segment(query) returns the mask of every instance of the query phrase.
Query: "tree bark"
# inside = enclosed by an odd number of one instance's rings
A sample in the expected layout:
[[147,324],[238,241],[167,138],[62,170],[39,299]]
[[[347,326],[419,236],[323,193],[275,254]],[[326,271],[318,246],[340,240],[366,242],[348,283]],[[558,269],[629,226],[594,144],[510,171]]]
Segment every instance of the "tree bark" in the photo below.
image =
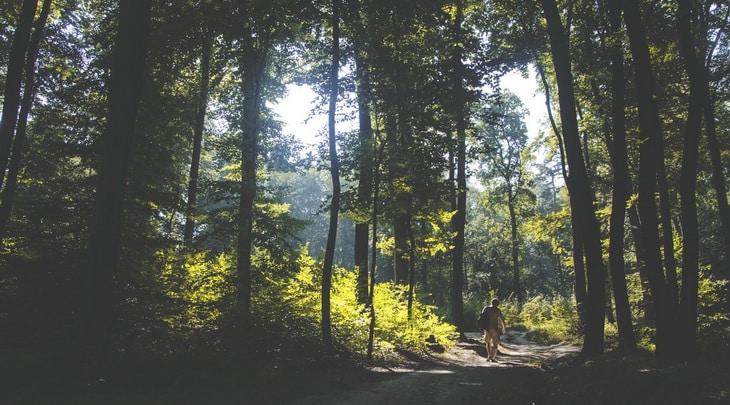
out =
[[49,15],[52,1],[44,0],[39,17],[36,21],[30,39],[26,59],[23,97],[20,106],[20,110],[9,163],[7,175],[2,193],[0,205],[0,246],[10,223],[11,216],[22,158],[25,152],[27,122],[37,87],[35,82],[36,66],[40,44],[44,36],[44,28]]
[[339,174],[339,162],[336,145],[336,106],[339,86],[338,77],[340,53],[339,43],[340,37],[339,12],[340,0],[333,0],[332,19],[332,64],[330,74],[329,112],[328,119],[330,170],[332,181],[332,198],[330,210],[330,220],[323,267],[322,288],[322,320],[321,324],[323,339],[327,346],[332,346],[331,302],[332,274],[336,239],[341,188]]
[[19,21],[14,33],[7,65],[2,114],[0,118],[0,186],[5,184],[5,174],[8,167],[12,145],[15,134],[21,97],[21,88],[23,72],[26,60],[26,54],[28,49],[33,22],[38,4],[38,0],[24,0]]
[[467,187],[466,180],[466,98],[464,84],[463,50],[462,45],[464,36],[462,31],[463,9],[461,1],[456,1],[456,17],[454,22],[455,40],[453,57],[453,70],[454,102],[456,126],[456,212],[452,218],[452,230],[455,234],[453,238],[451,287],[452,321],[462,336],[465,331],[463,294],[464,280],[464,255]]
[[369,211],[372,197],[373,167],[373,144],[372,139],[373,133],[370,112],[370,88],[366,65],[368,37],[363,18],[360,1],[354,0],[349,3],[348,19],[354,33],[353,46],[354,50],[356,90],[358,106],[358,120],[359,124],[358,141],[359,169],[357,195],[357,207],[358,213],[355,227],[354,258],[357,274],[357,284],[356,291],[358,302],[364,305],[368,305],[368,281],[369,225],[365,213]]
[[[707,61],[702,65],[704,83],[703,83],[704,119],[707,137],[708,148],[712,164],[712,183],[715,190],[719,214],[721,221],[721,230],[724,242],[725,256],[725,260],[730,260],[730,206],[728,202],[724,171],[726,167],[722,160],[722,150],[718,142],[717,133],[715,111],[715,95],[711,88],[710,79],[711,81],[710,66],[714,45],[705,50]],[[730,14],[726,14],[725,19],[726,24],[727,19]]]
[[[571,228],[571,235],[573,246],[572,259],[573,257],[574,279],[574,291],[576,303],[576,307],[582,329],[584,330],[587,323],[587,315],[588,297],[586,281],[586,275],[583,248],[583,239],[581,235],[581,230],[578,226],[574,225]],[[576,193],[575,188],[572,183],[572,179],[568,176],[568,172],[566,167],[563,137],[552,114],[551,101],[549,86],[544,70],[541,65],[537,62],[537,69],[541,79],[545,93],[546,103],[546,108],[551,126],[555,135],[558,139],[558,143],[560,155],[561,171],[567,187],[569,195]],[[569,202],[570,206],[571,224],[579,224],[578,210],[575,206],[575,200],[571,198]]]
[[[358,181],[358,206],[363,215],[371,205],[372,193],[372,136],[372,129],[368,102],[364,99],[367,93],[359,88],[363,87],[363,83],[358,88],[359,121],[360,125],[359,131],[360,169]],[[367,221],[357,220],[355,227],[355,245],[354,249],[355,263],[357,270],[357,292],[358,302],[362,304],[368,304],[368,257],[369,225]]]
[[[408,274],[410,267],[408,253],[409,248],[408,235],[408,231],[410,218],[404,213],[400,213],[393,221],[393,228],[395,244],[394,271],[394,283],[401,285],[407,285],[409,279]],[[400,194],[397,206],[398,210],[404,209],[409,204],[407,196]]]
[[197,196],[199,176],[199,170],[202,148],[202,144],[205,120],[208,104],[210,77],[210,64],[213,40],[213,35],[204,27],[205,31],[202,46],[201,55],[200,78],[193,141],[193,149],[189,175],[186,221],[184,227],[184,232],[183,241],[186,246],[191,244],[193,240],[195,227],[195,218],[197,214]]
[[688,115],[684,130],[684,141],[680,179],[681,219],[683,239],[682,260],[682,280],[678,330],[680,341],[677,345],[685,349],[679,352],[683,360],[693,358],[696,353],[696,343],[699,263],[699,238],[696,191],[700,133],[702,124],[702,117],[704,84],[708,81],[703,77],[704,69],[697,56],[691,18],[692,0],[679,0],[677,16],[679,43],[679,47],[689,79],[690,89],[688,107]]
[[[581,326],[584,330],[587,323],[587,315],[588,297],[586,281],[586,275],[583,248],[583,239],[581,235],[581,229],[577,226],[573,225],[571,228],[571,235],[573,246],[572,259],[573,257],[574,277],[575,281],[574,290],[577,310]],[[567,187],[569,195],[576,193],[575,189],[566,167],[563,137],[552,114],[551,101],[549,86],[544,70],[538,62],[537,67],[544,88],[546,101],[546,107],[550,123],[554,133],[558,139],[558,143],[560,155],[561,171]],[[571,224],[575,224],[579,223],[578,210],[575,206],[575,200],[571,198],[569,202],[571,210]]]
[[263,29],[258,24],[265,25],[267,21],[255,21],[256,4],[246,0],[238,0],[240,16],[246,20],[241,40],[243,50],[239,64],[242,77],[243,106],[241,128],[241,182],[240,187],[237,250],[237,294],[235,326],[239,337],[246,337],[252,323],[252,263],[254,208],[254,203],[257,192],[257,170],[259,123],[262,101],[262,78],[266,63],[268,50],[267,33],[255,31],[254,26],[258,29]]
[[522,289],[521,282],[519,260],[519,251],[518,230],[516,208],[516,197],[512,190],[509,190],[508,207],[510,219],[511,239],[511,249],[514,290],[518,301],[523,303],[524,297]]
[[588,299],[586,308],[587,312],[585,333],[582,354],[589,356],[601,355],[604,348],[605,271],[603,267],[600,228],[594,210],[588,175],[583,158],[577,119],[569,52],[569,44],[560,17],[555,0],[541,0],[547,23],[558,88],[561,120],[569,171],[569,177],[573,187],[570,197],[571,201],[575,201],[574,207],[577,211],[579,222],[572,225],[580,227],[583,238],[583,243],[586,262],[586,274]]
[[610,48],[611,60],[611,90],[612,94],[611,109],[612,130],[613,138],[608,146],[613,168],[613,186],[610,221],[609,250],[609,267],[616,310],[617,323],[619,335],[619,349],[630,351],[636,350],[636,341],[634,333],[625,274],[624,249],[626,206],[628,199],[631,182],[628,170],[628,164],[626,140],[625,105],[624,62],[623,49],[618,41],[621,30],[621,8],[617,0],[611,0],[609,4],[609,15],[611,30],[614,40]]
[[118,318],[119,293],[116,284],[120,252],[128,168],[132,147],[138,135],[135,129],[136,118],[145,80],[145,66],[147,54],[152,1],[120,2],[118,29],[109,82],[109,104],[107,129],[101,141],[99,170],[93,215],[91,221],[84,289],[85,301],[81,309],[82,338],[84,343],[100,351],[94,360],[103,367],[112,351],[115,328]]
[[650,61],[649,52],[644,26],[638,5],[631,0],[622,0],[622,7],[634,63],[634,72],[638,99],[640,132],[642,137],[640,147],[638,210],[641,222],[642,243],[645,249],[645,262],[647,278],[650,287],[656,322],[656,356],[661,359],[668,359],[677,353],[677,348],[673,341],[676,336],[673,326],[673,316],[675,309],[662,267],[661,246],[658,230],[659,225],[655,196],[657,192],[658,160],[662,159],[660,137],[661,123],[655,98],[655,80]]

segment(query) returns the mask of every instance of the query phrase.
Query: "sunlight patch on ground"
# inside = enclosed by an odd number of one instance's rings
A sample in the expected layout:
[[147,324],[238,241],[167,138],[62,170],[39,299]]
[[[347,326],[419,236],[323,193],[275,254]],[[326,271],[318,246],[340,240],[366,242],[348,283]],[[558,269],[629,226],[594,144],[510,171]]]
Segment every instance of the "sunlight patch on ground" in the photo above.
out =
[[454,374],[454,372],[449,370],[439,369],[434,369],[432,370],[423,370],[417,371],[417,373],[426,374]]

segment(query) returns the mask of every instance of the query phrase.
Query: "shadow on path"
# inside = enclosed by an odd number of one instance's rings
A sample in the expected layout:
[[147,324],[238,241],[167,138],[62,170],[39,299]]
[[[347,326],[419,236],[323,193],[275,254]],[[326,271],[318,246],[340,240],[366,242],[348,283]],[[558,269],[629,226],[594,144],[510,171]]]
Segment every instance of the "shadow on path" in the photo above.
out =
[[380,377],[351,386],[342,387],[296,399],[288,403],[297,405],[318,404],[346,404],[350,405],[379,404],[408,405],[447,404],[451,405],[464,404],[530,403],[537,402],[541,396],[540,388],[544,382],[541,367],[567,354],[579,351],[580,347],[567,345],[539,345],[524,339],[525,334],[520,332],[508,332],[503,338],[497,362],[487,362],[485,346],[479,333],[467,333],[467,342],[461,342],[444,354],[436,356],[425,368],[416,370],[386,370]]

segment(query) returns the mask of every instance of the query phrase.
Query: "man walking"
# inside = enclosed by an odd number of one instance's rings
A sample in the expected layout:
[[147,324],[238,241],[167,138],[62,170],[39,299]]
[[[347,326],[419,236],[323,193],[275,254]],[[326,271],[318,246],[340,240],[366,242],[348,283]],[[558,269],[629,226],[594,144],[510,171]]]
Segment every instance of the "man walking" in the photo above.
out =
[[501,334],[507,333],[502,312],[498,307],[500,303],[498,299],[494,298],[491,306],[485,306],[481,312],[486,315],[487,322],[487,327],[484,338],[486,345],[488,356],[487,361],[492,361],[497,362],[496,357],[500,340],[500,324],[501,326]]

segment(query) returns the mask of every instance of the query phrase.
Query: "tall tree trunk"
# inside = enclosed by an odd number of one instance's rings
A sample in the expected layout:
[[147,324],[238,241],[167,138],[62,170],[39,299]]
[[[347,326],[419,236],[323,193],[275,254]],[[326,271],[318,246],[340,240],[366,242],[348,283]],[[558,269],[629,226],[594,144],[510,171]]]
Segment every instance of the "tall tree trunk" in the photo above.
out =
[[[574,291],[577,310],[582,330],[584,330],[587,323],[587,315],[588,297],[584,256],[583,241],[581,234],[581,230],[578,226],[574,225],[571,228],[571,235],[573,247],[572,255],[574,271]],[[545,93],[546,102],[545,102],[549,120],[554,133],[558,139],[558,143],[560,155],[561,171],[567,187],[569,195],[576,193],[575,188],[572,183],[572,179],[568,176],[568,172],[566,167],[563,137],[552,114],[550,88],[544,70],[540,64],[536,63],[537,69],[541,79]],[[575,200],[571,198],[569,202],[570,206],[571,220],[571,224],[579,224],[578,210],[575,206]]]
[[374,337],[376,325],[376,310],[374,298],[375,292],[377,261],[376,262],[377,252],[377,231],[379,210],[380,172],[379,168],[382,161],[383,149],[383,143],[380,139],[378,151],[374,151],[373,174],[373,198],[371,206],[371,217],[372,231],[370,241],[370,253],[371,257],[370,264],[370,278],[368,296],[370,315],[369,330],[367,348],[367,358],[372,359],[374,348]]
[[333,36],[332,41],[332,64],[330,74],[329,114],[328,119],[330,170],[332,181],[332,199],[330,211],[330,220],[324,260],[322,282],[322,320],[321,324],[323,339],[327,346],[332,346],[331,315],[331,302],[332,272],[337,231],[339,204],[341,188],[339,174],[339,163],[336,145],[336,107],[339,82],[338,77],[340,53],[339,42],[340,37],[339,16],[340,0],[333,0],[332,19]]
[[88,256],[83,293],[85,301],[81,309],[82,341],[90,347],[99,350],[98,355],[93,361],[98,362],[97,366],[106,367],[112,351],[116,323],[118,319],[118,306],[120,298],[114,281],[118,275],[118,263],[121,250],[121,241],[128,166],[132,147],[136,140],[135,124],[145,78],[145,70],[151,14],[151,1],[120,2],[118,29],[109,82],[109,100],[108,121],[100,150],[100,164],[88,245]]
[[0,117],[0,186],[5,184],[5,175],[9,162],[13,140],[15,134],[21,97],[20,93],[24,66],[26,62],[26,55],[29,44],[32,27],[38,2],[37,0],[24,0],[19,21],[14,33],[7,66],[2,113]]
[[650,61],[649,52],[644,26],[638,5],[631,0],[622,0],[622,7],[634,63],[634,71],[637,90],[639,113],[639,123],[642,141],[640,147],[638,210],[641,222],[642,243],[645,249],[645,262],[647,279],[650,286],[656,321],[656,356],[661,359],[668,359],[677,352],[674,342],[676,333],[672,320],[675,307],[663,271],[661,253],[661,246],[658,230],[659,224],[655,199],[657,191],[658,160],[662,159],[660,147],[661,123],[655,99],[655,80]]
[[358,139],[359,169],[356,207],[361,215],[357,216],[355,227],[354,258],[357,274],[357,284],[356,291],[358,303],[368,305],[368,280],[369,226],[365,213],[369,211],[372,197],[373,165],[373,133],[370,112],[370,88],[366,65],[368,37],[361,8],[361,2],[357,0],[349,1],[347,17],[354,33],[353,44],[354,51],[356,91],[358,103],[358,120],[359,124]]
[[196,112],[193,142],[193,149],[189,174],[188,193],[186,219],[184,227],[184,245],[190,245],[193,239],[195,226],[195,218],[197,214],[197,197],[200,163],[205,120],[207,110],[209,93],[210,73],[210,64],[213,41],[213,34],[204,27],[205,31],[202,46],[201,57],[199,89]]
[[519,250],[518,231],[515,196],[511,190],[510,192],[508,207],[510,218],[511,240],[511,247],[512,265],[514,289],[518,302],[523,302],[524,296],[522,289],[521,282],[519,260]]
[[682,260],[682,284],[678,328],[680,342],[677,344],[684,349],[680,353],[684,360],[695,357],[696,344],[699,264],[699,238],[696,195],[697,169],[699,153],[699,143],[702,119],[704,85],[707,81],[703,76],[704,69],[697,56],[693,32],[691,15],[693,2],[689,0],[679,0],[677,19],[680,50],[689,79],[690,88],[687,119],[684,131],[684,141],[680,179],[681,219],[683,239]]
[[[400,285],[407,285],[408,281],[408,274],[410,267],[408,254],[409,244],[408,239],[409,217],[404,213],[398,215],[393,221],[394,238],[395,242],[394,273],[394,282]],[[404,209],[407,204],[409,204],[407,196],[400,194],[397,204],[399,210]]]
[[412,227],[412,224],[409,223],[408,231],[409,249],[410,262],[409,277],[408,287],[407,306],[407,315],[409,320],[413,319],[412,318],[412,312],[414,299],[415,289],[415,279],[416,259],[415,261],[416,253],[416,242]]
[[618,39],[621,29],[621,11],[619,1],[609,1],[609,16],[612,36],[614,41],[610,48],[611,58],[611,86],[612,98],[611,107],[612,131],[613,137],[612,142],[608,142],[614,174],[610,221],[609,250],[609,267],[616,310],[617,323],[619,335],[619,349],[631,351],[636,349],[636,341],[634,333],[625,274],[624,247],[626,204],[629,196],[630,176],[628,169],[628,164],[626,140],[625,106],[624,61],[623,50]]
[[36,66],[40,43],[44,36],[44,28],[49,15],[52,1],[44,0],[40,14],[34,25],[33,31],[30,39],[26,58],[24,88],[16,130],[5,183],[1,196],[0,209],[0,246],[10,222],[13,204],[17,187],[18,176],[21,168],[21,161],[25,150],[27,122],[33,100],[35,96],[36,86],[35,80]]
[[626,210],[633,242],[634,242],[634,250],[636,258],[641,286],[642,296],[644,305],[643,309],[644,313],[644,322],[654,323],[655,317],[651,296],[651,289],[648,282],[646,259],[645,261],[646,252],[642,242],[641,224],[637,204],[633,202]]
[[251,262],[253,242],[253,232],[254,202],[257,191],[257,181],[256,177],[258,149],[258,140],[261,88],[258,66],[262,57],[257,50],[250,47],[245,59],[251,61],[247,66],[244,61],[244,78],[242,83],[244,96],[241,154],[241,167],[242,175],[239,205],[239,224],[237,248],[238,252],[237,265],[238,280],[237,284],[238,298],[237,306],[238,314],[238,320],[241,333],[250,326],[251,318],[251,299],[252,291]]
[[[358,87],[359,125],[359,141],[360,159],[359,163],[360,171],[358,181],[358,191],[357,198],[359,208],[364,214],[371,205],[372,193],[372,183],[373,179],[372,158],[373,149],[372,144],[372,131],[369,106],[365,91],[361,88],[365,85],[361,83]],[[355,264],[357,271],[357,291],[358,303],[368,304],[368,255],[369,227],[368,222],[358,218],[355,227],[355,244],[354,248]]]
[[705,77],[707,81],[704,85],[704,119],[707,136],[708,150],[710,154],[712,165],[712,182],[718,204],[718,209],[721,222],[721,228],[724,244],[726,260],[730,261],[730,206],[728,202],[724,171],[726,166],[723,162],[721,154],[721,148],[718,141],[717,136],[715,112],[715,98],[710,88],[708,67],[705,67]]
[[586,262],[586,273],[588,300],[585,335],[582,353],[587,356],[594,356],[603,353],[604,343],[605,271],[603,266],[600,229],[594,210],[588,175],[583,158],[577,119],[569,52],[568,39],[565,34],[555,0],[541,0],[547,23],[558,88],[561,119],[570,179],[576,192],[570,194],[570,199],[575,201],[579,222],[572,225],[579,226],[583,237],[583,243]]
[[464,86],[463,45],[463,7],[461,1],[456,1],[456,17],[454,23],[454,39],[452,61],[453,65],[454,107],[456,127],[456,212],[452,218],[451,228],[454,233],[453,242],[453,248],[451,254],[452,262],[451,287],[452,321],[463,338],[465,330],[463,294],[464,280],[464,255],[467,187],[466,178],[466,93]]
[[[252,32],[252,22],[248,21],[242,38],[243,48],[240,63],[240,69],[242,73],[242,93],[243,97],[241,153],[241,182],[240,189],[237,251],[237,296],[235,325],[240,336],[246,336],[252,321],[251,299],[252,295],[252,264],[254,203],[257,192],[257,180],[256,176],[258,151],[259,119],[262,101],[262,78],[266,63],[268,45],[264,43],[263,34]],[[255,6],[247,1],[239,1],[240,13],[243,18],[250,19]]]
[[[715,95],[711,88],[711,81],[710,66],[715,46],[717,42],[723,34],[721,29],[717,34],[716,40],[706,51],[706,61],[702,67],[704,80],[702,98],[704,101],[704,119],[707,136],[708,149],[710,154],[712,165],[712,183],[715,190],[719,214],[721,221],[721,230],[724,242],[725,254],[725,259],[730,262],[730,206],[728,202],[724,171],[726,167],[722,160],[721,149],[717,137],[715,110]],[[726,14],[725,19],[726,24],[730,14]]]

